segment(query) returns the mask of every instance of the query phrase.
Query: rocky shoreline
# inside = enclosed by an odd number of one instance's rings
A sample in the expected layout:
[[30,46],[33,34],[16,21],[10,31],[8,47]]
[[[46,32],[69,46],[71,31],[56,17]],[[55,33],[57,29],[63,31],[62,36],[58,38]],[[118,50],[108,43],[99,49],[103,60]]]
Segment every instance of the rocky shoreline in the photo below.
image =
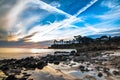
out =
[[[110,77],[116,77],[113,79],[112,80],[116,79],[117,80],[117,77],[120,77],[120,64],[118,64],[120,61],[120,55],[114,55],[112,55],[116,53],[116,51],[103,51],[87,52],[78,52],[73,51],[69,52],[56,52],[53,54],[49,54],[43,57],[39,57],[35,58],[34,57],[30,57],[19,59],[6,59],[0,60],[0,70],[6,75],[2,77],[2,80],[36,80],[34,79],[29,79],[29,77],[33,74],[23,73],[22,72],[23,76],[19,77],[16,76],[19,75],[20,75],[22,71],[34,70],[37,69],[41,70],[46,66],[50,66],[47,64],[53,64],[58,66],[62,63],[67,66],[69,66],[70,69],[74,69],[74,68],[81,71],[82,73],[87,72],[85,73],[96,70],[98,72],[96,73],[98,77],[103,77],[101,76],[107,77],[106,79]],[[93,65],[93,68],[90,67],[90,65]],[[56,67],[56,70],[63,70],[61,69],[57,69]],[[78,66],[74,67],[72,67],[76,65]],[[63,80],[67,80],[65,79],[63,78]],[[111,71],[112,68],[112,73]],[[119,53],[120,54],[120,50]],[[72,64],[71,62],[72,60]],[[78,80],[80,80],[79,78]],[[95,80],[97,80],[96,78]],[[80,65],[77,65],[78,64]]]

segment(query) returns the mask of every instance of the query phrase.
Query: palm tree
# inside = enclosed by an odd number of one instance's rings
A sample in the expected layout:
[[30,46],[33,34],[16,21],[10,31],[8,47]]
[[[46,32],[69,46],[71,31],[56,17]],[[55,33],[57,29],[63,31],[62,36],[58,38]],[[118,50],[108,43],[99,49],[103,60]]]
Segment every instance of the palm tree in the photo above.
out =
[[64,40],[62,38],[60,41],[61,44],[64,44]]
[[54,45],[56,45],[57,41],[58,40],[54,40]]
[[79,36],[74,36],[75,40],[79,42],[80,44],[82,37],[81,35],[77,35]]

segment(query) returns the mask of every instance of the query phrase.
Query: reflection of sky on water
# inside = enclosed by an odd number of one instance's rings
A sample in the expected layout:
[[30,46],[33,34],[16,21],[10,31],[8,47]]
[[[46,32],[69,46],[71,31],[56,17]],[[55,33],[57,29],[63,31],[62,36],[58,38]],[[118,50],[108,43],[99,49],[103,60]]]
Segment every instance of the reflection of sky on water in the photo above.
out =
[[[105,77],[104,76],[100,77],[98,77],[98,73],[99,73],[96,69],[93,64],[90,64],[88,68],[86,63],[87,63],[89,62],[80,63],[76,63],[78,62],[71,61],[70,64],[71,64],[75,63],[76,64],[71,67],[70,65],[67,65],[67,63],[63,64],[64,63],[60,63],[59,65],[50,64],[48,65],[54,68],[54,69],[58,69],[62,71],[62,72],[66,74],[71,75],[77,78],[77,79],[81,79],[88,80],[86,76],[91,76],[93,78],[96,78],[96,80],[105,80]],[[81,65],[84,65],[86,69],[87,68],[89,70],[91,71],[87,71],[81,72],[80,69],[77,68]],[[95,79],[93,79],[93,80],[94,80]]]
[[29,79],[40,80],[64,80],[62,76],[61,78],[60,75],[55,75],[57,74],[53,72],[55,71],[50,69],[51,73],[48,71],[47,72],[48,68],[45,68],[41,70],[38,69],[25,71],[22,71],[22,73],[32,74],[29,78]]
[[70,74],[76,77],[81,79],[84,78],[86,77],[84,76],[90,75],[88,76],[93,76],[98,80],[105,80],[105,77],[104,76],[100,77],[96,76],[99,74],[95,71],[84,72],[78,71],[71,71]]
[[16,59],[21,58],[23,58],[31,56],[38,57],[39,56],[43,56],[47,54],[52,54],[56,51],[69,51],[69,52],[74,49],[35,49],[21,48],[0,48],[0,59],[2,59],[7,58],[5,59],[10,58],[18,58]]

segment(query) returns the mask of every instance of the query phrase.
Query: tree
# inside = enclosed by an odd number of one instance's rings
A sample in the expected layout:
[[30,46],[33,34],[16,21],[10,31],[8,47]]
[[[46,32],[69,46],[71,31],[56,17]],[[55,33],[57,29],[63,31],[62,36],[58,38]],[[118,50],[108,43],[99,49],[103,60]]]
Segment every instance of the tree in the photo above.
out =
[[88,44],[94,41],[92,40],[94,39],[84,36],[85,37],[81,38],[82,43],[84,44]]
[[74,36],[75,40],[79,42],[80,44],[82,37],[81,35],[77,35],[79,36]]
[[57,42],[57,40],[54,40],[54,46]]
[[101,36],[100,39],[103,40],[108,40],[109,39],[108,36],[104,35],[105,36]]
[[64,40],[62,38],[60,41],[61,44],[64,44]]

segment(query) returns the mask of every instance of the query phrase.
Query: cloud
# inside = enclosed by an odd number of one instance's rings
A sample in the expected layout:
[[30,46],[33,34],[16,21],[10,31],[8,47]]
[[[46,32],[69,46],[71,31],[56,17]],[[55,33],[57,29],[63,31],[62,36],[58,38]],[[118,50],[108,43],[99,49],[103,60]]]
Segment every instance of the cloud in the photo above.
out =
[[53,1],[50,5],[54,7],[59,8],[61,6],[60,3],[56,2],[58,1]]
[[34,43],[33,42],[29,42],[17,41],[13,42],[15,41],[10,42],[3,40],[5,41],[0,41],[0,47],[4,48],[2,47],[9,48],[46,48],[51,45],[52,42],[53,44],[53,41],[46,41]]
[[[111,34],[112,36],[112,33],[116,33],[114,32],[112,32],[114,29],[119,29],[120,25],[119,20],[120,22],[120,15],[119,17],[120,13],[120,5],[118,5],[120,2],[117,2],[120,0],[112,0],[114,1],[109,0],[106,0],[102,1],[101,5],[100,5],[103,10],[105,6],[106,7],[110,9],[109,10],[104,12],[105,13],[99,14],[90,15],[83,17],[85,18],[90,20],[91,18],[92,22],[93,22],[97,20],[98,20],[98,22],[93,24],[90,22],[86,22],[84,21],[85,26],[89,28],[88,29],[94,30],[93,31],[93,32],[87,35],[101,34],[99,33],[103,34],[102,33],[105,34],[105,33],[103,33],[105,30],[105,32],[110,30],[111,32]],[[106,33],[107,34],[110,34],[110,33]]]
[[[109,29],[113,29],[112,25],[113,27],[114,25],[116,29],[118,25],[115,26],[113,23],[116,19],[120,18],[116,16],[120,15],[119,12],[119,11],[116,7],[115,11],[112,6],[111,11],[108,12],[103,15],[101,15],[93,16],[104,21],[101,22],[96,24],[90,24],[86,22],[81,18],[80,14],[84,12],[89,8],[95,4],[98,0],[92,0],[83,7],[79,9],[77,13],[73,15],[67,13],[59,9],[63,5],[58,1],[54,1],[49,4],[46,3],[40,0],[20,0],[16,2],[15,5],[11,7],[11,8],[7,13],[5,17],[4,25],[3,25],[4,27],[6,23],[7,24],[6,27],[8,28],[4,29],[1,29],[1,34],[3,33],[4,34],[2,31],[7,32],[6,36],[9,36],[12,32],[12,38],[20,40],[32,41],[37,42],[47,40],[59,39],[63,38],[67,38],[71,37],[75,35],[80,35],[78,34],[85,35],[96,34],[100,32],[105,31],[109,28],[107,27],[112,27]],[[84,24],[82,27],[74,25],[75,22],[80,22]],[[58,17],[59,19],[59,20],[57,19]],[[103,7],[103,2],[102,5]],[[61,17],[62,14],[62,19]],[[52,14],[53,16],[51,16]],[[54,18],[52,17],[54,16]],[[58,36],[59,35],[61,36]]]
[[[120,0],[112,0],[114,1],[108,0],[103,0],[102,3],[100,4],[101,1],[97,0],[88,0],[84,1],[80,0],[75,0],[70,2],[69,0],[66,0],[65,3],[61,3],[65,1],[63,0],[16,0],[10,0],[12,1],[6,0],[1,0],[0,3],[0,40],[6,40],[11,41],[14,43],[11,45],[18,45],[23,47],[23,44],[26,44],[25,47],[28,46],[27,42],[30,45],[32,45],[32,42],[40,42],[48,40],[59,39],[69,39],[76,35],[80,35],[84,36],[100,34],[119,34],[118,31],[114,31],[114,30],[119,28],[120,26],[119,22],[120,8],[119,3],[116,3]],[[103,13],[99,12],[101,14],[94,14],[94,12],[98,12],[97,11],[96,9],[105,9],[103,8],[108,9],[106,12],[106,9]],[[87,22],[86,18],[90,20]],[[95,24],[93,24],[89,22],[93,22]],[[36,43],[34,46],[38,46]],[[92,11],[90,10],[94,10],[95,9],[96,11]],[[91,17],[91,13],[93,13],[93,14]],[[100,22],[95,22],[97,20]],[[83,13],[87,13],[87,15],[85,14]],[[94,5],[95,3],[97,4],[95,5]],[[78,23],[78,25],[75,24]],[[70,15],[73,14],[75,15]],[[98,3],[95,2],[97,2],[98,1]]]
[[116,28],[118,29],[113,29],[105,31],[101,31],[101,32],[97,34],[109,35],[116,36],[114,35],[118,36],[116,35],[120,34],[120,28]]
[[120,25],[116,24],[113,24],[114,21],[105,21],[107,22],[102,22],[98,24],[92,25],[88,25],[93,27],[93,29],[96,28],[94,29],[98,31],[94,31],[87,34],[87,36],[92,35],[96,35],[96,37],[98,33],[99,37],[98,35],[99,38],[100,34],[103,35],[116,35],[114,34],[119,33]]
[[116,8],[117,7],[113,8],[107,12],[101,15],[94,16],[97,18],[99,18],[103,20],[115,20],[120,18],[119,14],[120,16],[120,6],[119,6]]
[[7,29],[6,25],[8,21],[8,20],[5,19],[5,17],[12,7],[16,4],[16,0],[10,0],[12,1],[6,0],[0,0],[0,35],[4,36],[1,38],[3,39],[1,40],[6,39],[7,35],[7,30],[5,29]]
[[11,31],[12,27],[16,26],[14,25],[18,19],[20,17],[18,17],[20,13],[24,10],[25,7],[24,6],[25,4],[27,2],[23,3],[22,2],[23,0],[18,0],[20,1],[14,0],[10,0],[12,1],[6,0],[2,0],[0,3],[0,34],[3,35],[3,39],[2,37],[3,41],[5,38],[6,40],[8,36],[9,38],[9,31]]
[[[33,41],[37,41],[36,42],[38,41],[47,40],[51,39],[49,40],[54,39],[59,37],[55,37],[59,35],[59,34],[55,34],[55,33],[57,29],[69,26],[75,22],[77,22],[79,20],[80,22],[80,19],[76,18],[76,17],[86,10],[94,4],[97,0],[94,0],[92,1],[84,7],[81,9],[74,15],[69,18],[66,19],[62,21],[57,22],[55,21],[56,22],[49,24],[51,25],[43,25],[36,27],[35,27],[29,31],[29,33],[37,31],[40,33],[38,33],[30,39]],[[64,35],[64,38],[66,35],[66,37],[72,35],[70,34],[65,35],[66,34],[60,34],[63,38],[63,36],[61,35]],[[64,31],[67,32],[70,32],[67,30],[65,31],[66,30],[63,30],[59,33],[64,33]],[[51,35],[48,34],[50,33],[53,32],[53,34]],[[43,39],[38,39],[41,38]],[[58,33],[58,31],[56,32]],[[50,36],[47,36],[48,35]]]
[[22,38],[21,40],[26,41],[32,40],[30,38],[37,34],[37,32],[35,32]]
[[39,4],[39,7],[42,9],[46,10],[50,12],[57,12],[65,15],[69,17],[73,15],[71,15],[61,10],[56,8],[56,7],[50,5],[42,1],[36,0],[32,1],[36,4]]
[[[96,3],[97,0],[92,0],[91,2],[81,9],[74,15],[67,19],[66,19],[62,22],[60,22],[62,23],[55,27],[59,27],[66,26],[70,25],[76,21],[77,21],[79,20],[75,18],[78,16],[83,12],[93,5],[95,3]],[[53,28],[53,30],[54,30],[54,29]]]
[[[65,22],[69,22],[67,20],[69,19],[70,16],[70,20],[71,19],[75,18],[74,19],[72,22],[76,20],[81,20],[79,19],[74,16],[74,17],[71,15],[61,10],[57,9],[57,8],[43,2],[44,1],[34,0],[36,1],[31,0],[27,1],[29,0],[19,0],[21,1],[17,1],[15,5],[11,7],[11,8],[7,14],[5,16],[5,20],[4,18],[3,22],[6,22],[2,25],[8,27],[4,29],[4,33],[5,31],[7,35],[5,36],[9,35],[7,36],[11,35],[10,36],[12,35],[8,33],[10,33],[15,34],[11,36],[13,37],[13,36],[15,37],[19,39],[19,38],[24,37],[27,31],[25,30],[27,29],[26,26],[28,27],[29,26],[35,22],[36,21],[42,19],[42,18],[41,16],[37,16],[31,15],[31,17],[22,19],[21,17],[20,17],[23,12],[25,12],[29,6],[26,6],[27,4],[31,2],[36,4],[36,5],[38,4],[40,9],[43,9],[49,11],[51,13],[58,13],[63,14],[68,17],[68,19],[67,19],[59,24],[59,22],[55,23],[54,23],[50,26],[60,26],[64,24]],[[46,34],[51,31],[57,28],[58,27],[50,27],[42,33],[43,35]],[[41,15],[43,15],[42,13]],[[5,25],[6,24],[8,25]]]
[[4,14],[5,16],[7,12],[16,4],[16,0],[10,0],[12,1],[6,0],[0,0],[0,18],[4,16]]
[[[63,14],[68,17],[73,16],[71,15],[70,15],[61,10],[60,10],[56,8],[41,1],[37,0],[18,0],[20,1],[15,1],[14,0],[14,5],[12,5],[13,3],[11,3],[12,1],[9,3],[11,7],[6,13],[5,11],[6,15],[5,13],[3,20],[0,20],[0,26],[3,26],[1,27],[0,28],[1,32],[0,33],[4,34],[5,32],[6,34],[7,35],[3,35],[6,37],[10,35],[12,35],[8,33],[12,33],[16,35],[13,35],[18,37],[19,36],[20,38],[26,35],[24,34],[27,34],[27,28],[31,25],[38,21],[38,19],[40,23],[40,18],[42,21],[42,19],[50,14],[52,13],[56,13]],[[40,7],[39,8],[44,10],[49,11],[48,14],[48,15],[46,13],[48,12],[39,14],[36,15],[32,14],[27,14],[30,16],[26,18],[22,18],[21,16],[28,8],[29,10],[29,7],[33,8],[32,6],[34,5],[28,5],[31,3],[37,5],[37,4],[40,5],[36,8]],[[5,9],[5,8],[1,10],[0,11],[1,12]],[[1,2],[3,5],[5,4],[1,1]],[[8,6],[8,4],[5,5]],[[0,16],[1,15],[3,14],[0,14]]]
[[120,34],[120,28],[116,28],[118,29],[113,29],[105,31],[102,31],[98,33],[89,35],[89,37],[94,37],[92,38],[100,37],[104,35],[111,36],[119,36]]
[[109,0],[104,0],[103,2],[102,0],[101,6],[110,8],[110,9],[118,7],[120,5],[120,1],[118,0],[111,0],[113,1]]
[[16,5],[10,10],[10,13],[9,11],[6,17],[7,20],[9,20],[8,25],[9,28],[14,27],[14,26],[16,23],[17,20],[18,22],[20,14],[26,9],[26,4],[30,1],[26,0],[21,0],[19,1],[18,1]]
[[119,17],[120,13],[120,10],[112,12],[110,12],[103,15],[96,16],[99,18],[103,20],[112,20],[115,19],[113,20],[120,19],[120,15]]

